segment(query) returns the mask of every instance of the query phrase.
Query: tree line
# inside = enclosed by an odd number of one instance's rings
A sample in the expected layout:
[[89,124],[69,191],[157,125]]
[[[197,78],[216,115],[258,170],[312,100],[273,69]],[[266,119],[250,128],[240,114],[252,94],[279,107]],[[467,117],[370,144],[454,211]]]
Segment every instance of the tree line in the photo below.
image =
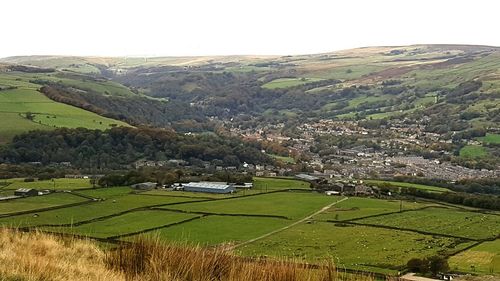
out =
[[238,166],[244,163],[259,164],[272,164],[273,160],[261,152],[262,147],[256,142],[244,142],[236,138],[222,137],[212,133],[197,134],[191,135],[178,134],[173,131],[160,129],[144,128],[116,127],[105,131],[84,129],[85,128],[69,129],[65,128],[52,131],[33,131],[16,136],[10,144],[3,146],[0,150],[0,162],[16,164],[32,162],[40,162],[44,164],[68,162],[74,167],[81,168],[110,169],[121,169],[128,166],[138,160],[143,159],[158,161],[181,159],[193,164],[206,164],[225,166]]

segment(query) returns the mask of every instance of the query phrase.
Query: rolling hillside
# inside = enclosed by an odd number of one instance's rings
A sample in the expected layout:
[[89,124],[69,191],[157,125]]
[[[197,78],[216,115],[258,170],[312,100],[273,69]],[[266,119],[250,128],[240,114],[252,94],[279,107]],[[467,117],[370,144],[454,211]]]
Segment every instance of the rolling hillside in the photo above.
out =
[[[89,104],[96,106],[98,112],[122,116],[122,120],[132,119],[136,123],[144,123],[190,131],[194,128],[205,129],[209,117],[216,116],[221,119],[235,118],[235,122],[245,123],[247,119],[260,118],[270,123],[289,122],[303,118],[330,118],[343,120],[398,119],[425,120],[428,131],[440,133],[482,129],[494,134],[499,130],[500,114],[500,48],[484,46],[444,45],[414,45],[397,47],[369,47],[321,54],[294,56],[171,57],[143,58],[50,57],[40,56],[3,58],[0,62],[56,69],[54,76],[45,75],[36,82],[41,85],[56,81],[63,89],[58,97],[67,97],[72,105]],[[138,103],[134,101],[135,107],[131,107],[125,99],[138,96],[150,98],[149,102]],[[448,122],[442,123],[444,116]],[[118,103],[116,97],[122,98]]]
[[[29,73],[14,71],[0,72],[0,143],[8,142],[13,136],[31,130],[51,130],[55,128],[65,127],[70,128],[83,127],[93,129],[106,129],[115,126],[128,126],[126,123],[101,116],[80,108],[57,102],[51,100],[38,91],[41,85],[35,84],[33,80],[40,79],[61,79],[49,74]],[[79,81],[71,79],[64,79],[65,83],[81,87],[107,87],[103,85],[91,83],[78,85]],[[121,86],[116,88],[124,91],[125,87]]]

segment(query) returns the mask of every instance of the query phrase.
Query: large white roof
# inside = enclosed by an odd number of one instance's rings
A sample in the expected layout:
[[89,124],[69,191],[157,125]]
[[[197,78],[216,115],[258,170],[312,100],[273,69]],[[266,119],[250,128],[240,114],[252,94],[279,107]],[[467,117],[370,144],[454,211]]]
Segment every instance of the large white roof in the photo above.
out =
[[186,187],[195,187],[199,188],[216,189],[226,189],[231,186],[225,183],[215,182],[191,182],[183,185]]

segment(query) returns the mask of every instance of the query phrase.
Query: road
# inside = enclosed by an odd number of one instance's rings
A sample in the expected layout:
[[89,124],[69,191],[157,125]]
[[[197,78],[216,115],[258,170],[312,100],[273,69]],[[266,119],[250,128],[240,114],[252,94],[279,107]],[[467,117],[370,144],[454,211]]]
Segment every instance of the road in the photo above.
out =
[[320,210],[302,219],[291,224],[273,231],[260,236],[232,246],[228,248],[230,249],[234,249],[257,241],[266,238],[270,236],[288,229],[304,222],[311,219],[315,216],[320,214],[327,210],[333,206],[350,198],[346,197],[338,201],[332,203],[324,207]]

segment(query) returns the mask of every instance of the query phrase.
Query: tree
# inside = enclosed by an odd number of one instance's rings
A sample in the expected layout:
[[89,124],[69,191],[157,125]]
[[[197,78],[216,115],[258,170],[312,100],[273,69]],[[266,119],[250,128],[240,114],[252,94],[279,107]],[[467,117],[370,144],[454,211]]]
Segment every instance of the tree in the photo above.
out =
[[33,121],[34,119],[34,114],[30,112],[26,112],[26,113],[25,115],[28,120]]
[[429,265],[429,269],[432,274],[435,275],[438,273],[442,272],[444,273],[449,271],[450,269],[448,262],[444,257],[438,256],[434,256],[427,258],[427,260]]

